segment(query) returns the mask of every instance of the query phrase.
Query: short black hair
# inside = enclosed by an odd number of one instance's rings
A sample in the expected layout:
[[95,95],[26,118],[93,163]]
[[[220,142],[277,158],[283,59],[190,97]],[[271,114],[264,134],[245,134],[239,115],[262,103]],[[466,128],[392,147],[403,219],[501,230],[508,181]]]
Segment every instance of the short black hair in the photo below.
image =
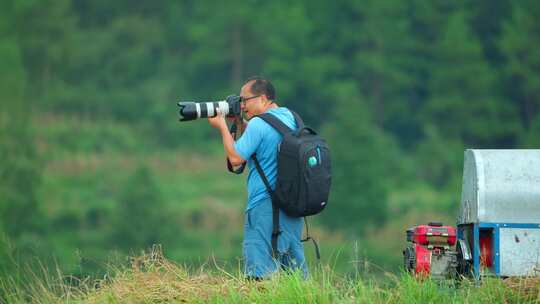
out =
[[245,83],[252,82],[250,88],[250,90],[253,94],[258,95],[266,95],[266,96],[269,100],[274,101],[275,99],[275,89],[271,82],[268,80],[260,76],[252,76],[245,81]]

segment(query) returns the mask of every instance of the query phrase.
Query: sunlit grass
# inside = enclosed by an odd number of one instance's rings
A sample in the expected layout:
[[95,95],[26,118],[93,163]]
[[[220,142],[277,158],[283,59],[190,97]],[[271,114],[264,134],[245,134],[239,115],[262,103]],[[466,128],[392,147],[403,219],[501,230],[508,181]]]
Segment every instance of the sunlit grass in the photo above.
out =
[[164,257],[158,246],[151,251],[139,257],[132,258],[129,265],[108,265],[108,274],[101,278],[80,280],[62,275],[58,270],[51,272],[43,268],[27,269],[25,279],[9,277],[0,280],[0,300],[7,303],[540,303],[540,278],[503,280],[495,278],[485,279],[480,284],[466,280],[442,283],[429,280],[420,280],[405,274],[397,276],[386,272],[383,279],[374,279],[360,274],[354,277],[339,275],[328,265],[320,265],[312,269],[311,277],[305,281],[299,273],[277,273],[270,279],[258,282],[245,279],[241,274],[240,266],[233,272],[224,270],[216,264],[204,266],[195,270],[173,263]]

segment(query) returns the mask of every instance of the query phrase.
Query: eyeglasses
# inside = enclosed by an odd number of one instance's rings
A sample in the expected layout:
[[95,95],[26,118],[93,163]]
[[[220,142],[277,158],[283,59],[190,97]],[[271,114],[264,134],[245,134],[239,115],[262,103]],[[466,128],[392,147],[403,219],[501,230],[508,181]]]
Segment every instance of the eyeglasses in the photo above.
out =
[[258,95],[254,96],[245,98],[247,97],[240,97],[240,102],[244,105],[246,105],[246,101],[262,96],[263,95]]

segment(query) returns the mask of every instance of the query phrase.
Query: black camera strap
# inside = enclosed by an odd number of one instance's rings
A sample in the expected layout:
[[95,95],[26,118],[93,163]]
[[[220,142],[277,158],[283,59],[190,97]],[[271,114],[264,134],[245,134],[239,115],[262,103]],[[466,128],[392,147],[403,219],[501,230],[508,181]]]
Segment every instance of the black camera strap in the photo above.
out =
[[[246,164],[245,162],[236,169],[235,170],[228,158],[226,159],[227,163],[227,167],[229,172],[237,174],[242,174],[245,168]],[[236,137],[238,129],[237,124],[235,121],[230,127],[229,131],[235,141],[236,141]]]
[[301,242],[306,242],[310,240],[313,242],[315,249],[315,253],[318,261],[320,261],[320,250],[318,244],[315,239],[310,236],[309,234],[309,230],[307,218],[308,217],[304,217],[304,221],[306,230],[306,237],[302,239],[301,238]]
[[235,169],[234,168],[230,162],[228,158],[227,159],[227,165],[228,171],[237,174],[242,174],[245,168],[246,164],[247,163],[243,163],[239,168]]

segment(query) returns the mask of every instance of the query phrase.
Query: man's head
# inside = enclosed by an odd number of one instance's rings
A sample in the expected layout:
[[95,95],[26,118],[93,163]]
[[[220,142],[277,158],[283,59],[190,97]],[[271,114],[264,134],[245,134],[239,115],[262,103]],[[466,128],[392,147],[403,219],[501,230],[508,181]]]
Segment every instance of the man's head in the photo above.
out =
[[240,93],[242,99],[241,108],[249,119],[254,116],[266,112],[268,109],[276,106],[274,102],[275,98],[275,90],[272,84],[267,80],[258,76],[248,78],[242,87]]

